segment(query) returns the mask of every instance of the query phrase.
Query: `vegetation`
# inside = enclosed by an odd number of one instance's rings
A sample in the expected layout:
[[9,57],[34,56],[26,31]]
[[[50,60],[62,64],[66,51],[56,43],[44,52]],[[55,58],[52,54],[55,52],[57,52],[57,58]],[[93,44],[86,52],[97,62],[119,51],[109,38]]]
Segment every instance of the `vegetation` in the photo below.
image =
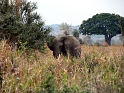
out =
[[[0,92],[5,93],[123,93],[124,91],[124,50],[123,46],[112,46],[108,47],[100,46],[81,46],[82,52],[81,58],[75,59],[77,58],[69,58],[71,57],[66,58],[62,56],[59,60],[54,59],[51,51],[47,48],[45,51],[44,47],[48,47],[44,44],[49,41],[54,37],[49,35],[51,29],[44,26],[46,24],[42,20],[41,16],[34,12],[37,7],[35,3],[28,2],[25,0],[1,0],[0,3]],[[81,24],[80,29],[81,33],[89,35],[92,34],[104,34],[106,42],[110,43],[112,37],[120,33],[124,26],[124,22],[123,17],[117,16],[113,14],[105,13],[101,13],[103,14],[98,14],[89,19]],[[64,30],[66,35],[68,35],[70,30],[70,25],[63,22],[60,26],[61,30]],[[75,37],[79,38],[79,34],[76,30],[73,34]],[[26,51],[26,49],[33,49],[33,51]],[[44,53],[38,52],[44,49]],[[119,27],[122,26],[120,31]],[[116,20],[119,19],[119,22]]]
[[[87,19],[89,20],[84,20],[80,26],[80,31],[82,34],[89,35],[95,34],[98,35],[98,34],[101,35],[105,35],[105,40],[110,46],[111,42],[111,38],[117,35],[117,34],[121,34],[120,24],[120,22],[123,29],[124,25],[124,17],[121,17],[118,15],[106,13],[100,13],[102,14],[97,14],[93,16],[94,17]],[[118,17],[121,19],[119,23],[118,20],[119,22]]]
[[78,39],[79,39],[79,34],[80,34],[78,30],[77,29],[73,29],[75,30],[72,32],[72,35]]
[[37,5],[36,4],[31,2],[27,2],[26,0],[1,0],[0,3],[0,40],[6,39],[8,44],[12,45],[13,44],[14,46],[16,43],[19,48],[22,48],[23,45],[26,49],[34,49],[43,50],[44,48],[44,44],[49,38],[49,34],[51,30],[48,26],[48,28],[44,27],[44,23],[41,18],[41,16],[36,13],[38,12],[33,12],[37,9]]
[[83,40],[80,38],[79,37],[80,34],[79,31],[80,30],[74,29],[73,28],[72,35],[78,39],[80,43],[80,44],[84,44]]
[[2,87],[1,89],[2,93],[123,93],[124,91],[124,48],[121,46],[113,46],[107,47],[99,46],[82,46],[82,53],[81,58],[77,59],[73,58],[73,59],[61,57],[59,60],[54,59],[50,50],[48,49],[47,48],[45,55],[40,52],[36,51],[29,53],[28,53],[24,51],[16,50],[11,51],[11,47],[5,42],[7,41],[1,41],[0,44],[0,67],[3,81],[2,79]]
[[63,31],[65,35],[69,35],[72,30],[71,25],[68,24],[63,22],[64,23],[61,23],[59,27],[61,31]]

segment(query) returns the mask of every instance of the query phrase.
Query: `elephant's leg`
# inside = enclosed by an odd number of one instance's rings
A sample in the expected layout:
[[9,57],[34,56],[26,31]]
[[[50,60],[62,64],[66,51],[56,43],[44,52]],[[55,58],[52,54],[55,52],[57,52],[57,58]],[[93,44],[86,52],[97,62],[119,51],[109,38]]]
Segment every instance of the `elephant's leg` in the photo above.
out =
[[67,51],[64,47],[61,49],[62,54],[67,57],[68,56]]

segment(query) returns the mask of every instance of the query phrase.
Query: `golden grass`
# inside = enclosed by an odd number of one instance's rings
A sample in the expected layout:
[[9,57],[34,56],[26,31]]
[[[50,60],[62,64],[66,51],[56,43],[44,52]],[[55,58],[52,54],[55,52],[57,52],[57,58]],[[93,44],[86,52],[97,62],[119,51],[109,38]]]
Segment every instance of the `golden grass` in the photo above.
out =
[[[1,91],[3,91],[3,93],[120,93],[124,92],[124,62],[124,48],[121,46],[111,46],[107,47],[99,46],[82,46],[82,53],[81,58],[77,59],[73,58],[68,58],[62,57],[58,60],[54,59],[52,55],[52,51],[48,49],[46,49],[45,53],[41,53],[37,51],[34,51],[27,54],[25,51],[13,50],[12,49],[9,45],[8,46],[4,40],[0,44],[0,65],[2,74],[2,78],[3,78]],[[54,77],[51,80],[50,77]],[[64,91],[69,91],[67,92],[62,92]],[[52,91],[53,92],[48,92],[48,91]]]

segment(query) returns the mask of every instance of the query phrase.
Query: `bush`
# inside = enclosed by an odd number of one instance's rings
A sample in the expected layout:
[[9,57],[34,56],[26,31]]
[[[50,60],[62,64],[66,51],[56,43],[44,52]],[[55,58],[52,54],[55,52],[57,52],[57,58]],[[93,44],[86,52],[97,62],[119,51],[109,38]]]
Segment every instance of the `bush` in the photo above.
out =
[[0,3],[2,3],[2,6],[0,6],[0,40],[5,39],[7,40],[7,43],[16,45],[17,43],[18,47],[19,47],[23,45],[27,48],[25,49],[31,49],[29,48],[43,50],[44,48],[44,43],[48,40],[50,31],[51,31],[51,28],[47,27],[44,26],[44,22],[42,21],[41,16],[37,14],[38,13],[33,11],[37,9],[37,5],[34,3],[23,1],[15,3],[11,2],[9,4],[9,0],[2,0]]

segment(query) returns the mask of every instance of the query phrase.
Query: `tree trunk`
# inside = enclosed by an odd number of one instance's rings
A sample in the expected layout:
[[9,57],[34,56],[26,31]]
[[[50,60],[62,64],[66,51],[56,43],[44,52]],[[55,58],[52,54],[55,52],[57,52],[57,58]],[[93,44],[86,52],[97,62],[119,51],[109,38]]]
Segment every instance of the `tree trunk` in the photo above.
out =
[[110,45],[111,45],[111,40],[112,36],[107,34],[105,34],[105,42],[109,43],[107,44]]
[[105,42],[107,42],[109,46],[110,44],[111,46],[111,40],[109,39],[106,40],[105,38]]

